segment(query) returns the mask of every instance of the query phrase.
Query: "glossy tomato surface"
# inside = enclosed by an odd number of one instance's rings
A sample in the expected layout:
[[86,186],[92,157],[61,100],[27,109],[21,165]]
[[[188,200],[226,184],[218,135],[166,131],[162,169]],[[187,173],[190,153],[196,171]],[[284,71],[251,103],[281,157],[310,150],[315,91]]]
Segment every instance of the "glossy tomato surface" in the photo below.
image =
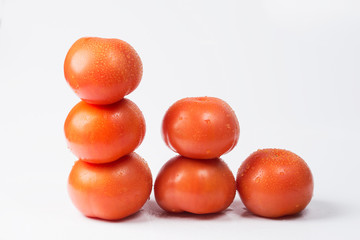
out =
[[146,162],[136,153],[132,153],[113,162],[104,164],[95,164],[89,163],[79,160],[75,163],[70,173],[68,180],[68,192],[73,203],[79,211],[86,216],[110,220],[117,220],[128,216],[138,211],[145,203],[149,197],[152,189],[152,176],[149,168]]
[[130,100],[125,98],[120,101],[110,105],[92,105],[82,101],[75,105],[66,118],[64,126],[65,135],[69,149],[81,160],[94,163],[104,163],[114,161],[121,157],[134,151],[142,142],[146,131],[145,120],[139,108]]
[[139,85],[143,71],[141,59],[133,48],[127,42],[117,39],[112,39],[92,37],[81,38],[74,43],[69,50],[66,56],[64,64],[64,72],[66,80],[78,96],[83,100],[89,103],[96,104],[110,104],[119,101],[126,95],[130,93]]
[[226,209],[232,202],[235,196],[236,190],[235,178],[225,162],[218,158],[208,160],[194,159],[186,158],[182,156],[176,156],[168,161],[161,169],[155,181],[154,190],[156,200],[160,207],[169,212],[188,212],[198,214],[216,213]]
[[216,158],[232,150],[238,142],[240,129],[238,120],[232,108],[224,101],[218,98],[212,97],[191,97],[182,99],[176,102],[169,108],[164,117],[162,127],[163,138],[166,144],[173,150],[183,156],[191,158],[202,159],[207,159]]
[[237,174],[237,188],[242,201],[249,211],[260,216],[274,218],[295,214],[301,211],[307,206],[311,199],[313,194],[313,187],[314,187],[312,174],[308,166],[304,160],[295,154],[289,151],[280,149],[263,149],[255,152],[248,157],[241,165]]

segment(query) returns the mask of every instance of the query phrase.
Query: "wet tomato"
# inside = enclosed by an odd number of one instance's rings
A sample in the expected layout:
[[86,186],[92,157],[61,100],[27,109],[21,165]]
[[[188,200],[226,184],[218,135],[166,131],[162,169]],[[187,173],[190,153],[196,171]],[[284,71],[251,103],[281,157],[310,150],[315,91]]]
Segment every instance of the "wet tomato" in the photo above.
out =
[[200,159],[207,159],[216,158],[232,150],[238,142],[240,129],[236,115],[230,106],[224,101],[218,98],[212,97],[192,97],[182,99],[176,102],[169,108],[164,117],[162,127],[163,139],[170,148],[181,155],[186,157]]
[[126,95],[132,92],[139,84],[141,80],[143,71],[142,63],[140,58],[134,49],[127,43],[118,39],[112,39],[92,37],[81,38],[74,43],[69,50],[66,56],[64,64],[64,72],[66,80],[74,91],[82,100],[92,104],[110,104],[119,101]]
[[235,196],[236,190],[235,178],[225,162],[218,158],[206,160],[196,159],[192,159],[181,156],[176,156],[168,161],[161,169],[156,179],[154,187],[154,192],[156,200],[160,207],[169,212],[188,212],[198,214],[216,213],[226,209],[232,202]]
[[263,149],[255,152],[248,157],[241,165],[237,174],[237,189],[242,201],[248,210],[255,214],[260,216],[274,218],[295,214],[303,210],[308,204],[312,197],[314,184],[312,174],[308,166],[304,160],[295,154],[289,151],[280,149]]
[[152,176],[149,168],[146,162],[136,153],[132,153],[112,162],[104,164],[94,164],[85,162],[80,160],[75,163],[70,173],[68,180],[68,192],[72,201],[78,210],[86,216],[91,217],[109,220],[117,220],[128,216],[138,211],[145,203],[149,197],[152,189]]
[[75,105],[66,118],[64,126],[65,135],[69,149],[80,159],[87,162],[96,163],[104,163],[114,161],[121,157],[134,151],[142,142],[146,131],[145,120],[139,108],[130,100],[125,98],[120,101],[110,105],[93,105],[82,101]]

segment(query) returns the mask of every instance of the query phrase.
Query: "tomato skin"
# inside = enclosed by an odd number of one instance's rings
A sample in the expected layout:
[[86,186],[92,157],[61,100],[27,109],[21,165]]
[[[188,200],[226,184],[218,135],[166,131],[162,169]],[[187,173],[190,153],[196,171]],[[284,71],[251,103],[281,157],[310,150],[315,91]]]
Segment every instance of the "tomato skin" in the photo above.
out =
[[146,129],[145,120],[139,108],[130,100],[125,98],[120,101],[110,105],[93,105],[82,101],[75,105],[66,118],[64,126],[65,135],[69,149],[80,159],[87,162],[96,163],[105,163],[113,161],[134,151],[140,145],[144,138]]
[[240,130],[239,123],[235,113],[227,103],[219,98],[211,97],[192,97],[182,99],[174,103],[167,111],[164,117],[162,127],[162,133],[165,143],[174,151],[185,157],[200,159],[207,159],[216,158],[232,150],[238,142]]
[[139,84],[141,80],[143,71],[142,63],[140,58],[134,49],[127,42],[117,39],[111,39],[92,37],[81,38],[74,43],[69,50],[66,56],[64,64],[64,72],[65,78],[68,83],[75,92],[82,100],[92,104],[111,104],[120,100],[126,95],[132,92]]
[[238,191],[242,201],[248,210],[257,215],[265,217],[274,218],[295,214],[303,210],[311,200],[314,186],[312,174],[308,166],[304,160],[297,155],[289,151],[281,149],[263,149],[255,152],[248,157],[241,165],[238,171],[236,182]]
[[157,203],[162,208],[167,211],[176,213],[184,211],[197,214],[215,213],[226,209],[232,202],[236,193],[236,189],[235,178],[225,162],[218,158],[209,160],[193,159],[187,158],[179,155],[169,160],[161,169],[155,181],[154,188],[154,192]]
[[76,161],[70,173],[68,180],[68,193],[73,203],[78,210],[86,216],[91,217],[109,220],[116,220],[124,218],[138,211],[145,203],[149,198],[152,188],[152,177],[151,172],[146,162],[137,153],[132,153],[113,162],[104,164],[94,164],[85,162],[80,160]]

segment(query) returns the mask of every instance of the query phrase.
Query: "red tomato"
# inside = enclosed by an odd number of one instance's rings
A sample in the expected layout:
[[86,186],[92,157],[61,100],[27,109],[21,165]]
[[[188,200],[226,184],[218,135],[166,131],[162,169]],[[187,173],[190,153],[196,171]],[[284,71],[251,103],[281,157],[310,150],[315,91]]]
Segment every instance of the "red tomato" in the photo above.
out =
[[182,156],[178,156],[169,160],[161,169],[155,181],[154,190],[156,200],[160,207],[169,212],[189,212],[197,214],[203,214],[219,212],[226,209],[232,202],[235,196],[236,190],[235,178],[225,162],[218,158],[206,160],[196,159],[190,159]]
[[295,154],[289,151],[280,149],[263,149],[255,152],[248,157],[242,164],[237,173],[237,189],[244,204],[249,211],[260,216],[273,218],[295,214],[303,210],[311,200],[313,192],[313,178],[310,169],[304,160]]
[[64,71],[65,77],[70,86],[81,99],[89,103],[96,104],[110,104],[119,101],[126,95],[130,93],[139,85],[143,71],[141,59],[133,48],[127,43],[118,39],[111,39],[91,37],[81,38],[74,43],[69,50],[66,56],[64,64]]
[[220,99],[212,97],[194,97],[182,99],[174,103],[167,111],[163,120],[162,131],[164,140],[169,147],[176,152],[186,157],[200,159],[209,159],[218,157],[230,151],[234,148],[238,141],[240,129],[237,118],[233,110],[227,103]]
[[109,105],[92,105],[82,101],[77,104],[69,113],[66,119],[64,126],[65,134],[68,146],[75,155],[82,160],[94,163],[104,163],[113,161],[135,150],[142,143],[146,129],[144,117],[135,103],[127,99],[124,99],[116,103]]
[[151,172],[146,162],[137,153],[132,153],[113,162],[104,164],[94,164],[85,162],[80,160],[75,163],[70,173],[68,181],[68,190],[71,200],[78,210],[86,216],[110,220],[117,220],[128,216],[138,211],[145,203],[149,197],[152,189],[152,177]]

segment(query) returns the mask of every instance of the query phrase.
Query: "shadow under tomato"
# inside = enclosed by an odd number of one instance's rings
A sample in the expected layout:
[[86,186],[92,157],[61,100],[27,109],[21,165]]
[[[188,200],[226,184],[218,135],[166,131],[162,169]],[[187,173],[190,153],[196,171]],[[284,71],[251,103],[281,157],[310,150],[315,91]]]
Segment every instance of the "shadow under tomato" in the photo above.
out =
[[142,210],[139,210],[139,211],[131,215],[121,219],[115,220],[111,220],[103,219],[95,217],[91,217],[85,216],[89,219],[98,221],[102,222],[113,223],[128,222],[132,222],[137,221],[135,222],[140,222],[142,218]]
[[288,215],[281,217],[273,218],[269,217],[265,217],[254,214],[246,209],[245,207],[244,210],[241,215],[241,217],[248,218],[258,218],[272,220],[278,221],[285,220],[294,220],[302,217],[305,212],[307,211],[306,209],[299,213],[292,215]]
[[171,219],[169,218],[188,219],[209,220],[220,218],[224,216],[227,211],[232,211],[228,209],[218,213],[200,214],[196,214],[187,212],[175,213],[168,212],[159,207],[155,200],[150,200],[145,204],[144,208],[144,212],[145,211],[150,215],[157,218],[166,218]]
[[247,210],[240,200],[238,205],[234,209],[235,213],[240,216],[245,218],[252,219],[256,219],[256,218],[260,219],[280,221],[286,220],[286,221],[303,219],[310,220],[327,219],[337,217],[347,212],[338,204],[334,202],[330,202],[321,200],[313,199],[306,208],[302,211],[298,213],[293,215],[289,215],[277,218],[270,218],[259,216]]

